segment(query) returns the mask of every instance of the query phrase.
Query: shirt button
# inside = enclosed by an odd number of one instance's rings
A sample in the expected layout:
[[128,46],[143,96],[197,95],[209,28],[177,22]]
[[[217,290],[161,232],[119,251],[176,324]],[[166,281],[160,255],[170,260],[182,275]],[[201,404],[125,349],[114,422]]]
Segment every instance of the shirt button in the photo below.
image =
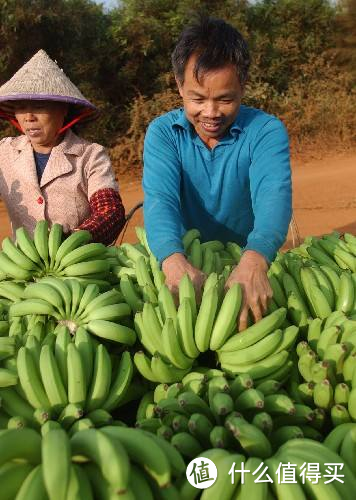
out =
[[43,204],[44,200],[43,197],[40,196],[37,200],[38,205],[39,204]]

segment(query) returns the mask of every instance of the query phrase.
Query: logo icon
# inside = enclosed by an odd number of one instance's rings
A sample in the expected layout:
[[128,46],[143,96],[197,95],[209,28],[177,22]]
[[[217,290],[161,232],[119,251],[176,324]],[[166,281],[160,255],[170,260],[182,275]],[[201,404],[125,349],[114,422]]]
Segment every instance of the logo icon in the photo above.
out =
[[196,488],[201,489],[205,489],[213,485],[217,478],[217,469],[215,465],[211,460],[204,457],[198,457],[191,461],[188,465],[186,471],[186,476],[190,484]]

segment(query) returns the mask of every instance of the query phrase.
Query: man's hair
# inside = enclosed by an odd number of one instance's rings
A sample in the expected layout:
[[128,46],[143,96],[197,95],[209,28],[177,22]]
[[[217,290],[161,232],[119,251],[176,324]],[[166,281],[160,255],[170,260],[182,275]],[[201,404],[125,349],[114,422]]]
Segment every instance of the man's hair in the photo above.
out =
[[229,64],[236,66],[241,86],[245,83],[247,79],[250,62],[250,58],[247,44],[239,31],[229,24],[222,20],[213,18],[206,16],[200,16],[197,21],[186,27],[181,34],[177,44],[172,54],[172,62],[174,73],[179,83],[183,84],[186,65],[189,59],[194,54],[198,55],[194,69],[194,76],[199,83],[202,74],[215,69],[221,68]]

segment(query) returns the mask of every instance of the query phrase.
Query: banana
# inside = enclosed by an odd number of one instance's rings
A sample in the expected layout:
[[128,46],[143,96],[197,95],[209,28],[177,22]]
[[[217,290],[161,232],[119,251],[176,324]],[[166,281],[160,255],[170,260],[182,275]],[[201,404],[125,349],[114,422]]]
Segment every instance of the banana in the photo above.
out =
[[247,348],[239,350],[235,352],[220,352],[218,355],[219,361],[223,364],[227,363],[235,366],[237,371],[241,365],[252,364],[266,358],[276,352],[276,351],[282,340],[282,330],[276,330],[276,331],[268,335]]
[[82,360],[79,351],[74,343],[69,343],[67,349],[67,360],[68,382],[68,399],[69,403],[77,404],[83,406],[86,399],[87,390],[85,373]]
[[92,422],[92,426],[99,427],[112,424],[113,420],[113,418],[111,414],[105,410],[101,408],[89,412],[86,416],[86,418]]
[[49,266],[49,259],[48,236],[48,223],[45,219],[37,222],[34,231],[34,236],[33,240],[36,247],[37,251],[41,258],[47,269]]
[[23,297],[24,287],[19,283],[17,283],[9,281],[2,281],[4,282],[0,282],[0,296],[10,300],[11,301],[15,302],[20,300],[24,298]]
[[287,395],[283,394],[278,394],[274,394],[268,395],[264,397],[264,407],[265,411],[272,415],[281,415],[279,414],[288,415],[295,415],[296,411],[295,405],[291,399]]
[[23,428],[28,427],[28,423],[24,417],[20,416],[13,416],[8,420],[7,424],[7,428],[10,429],[19,429]]
[[356,475],[355,457],[356,455],[356,427],[355,427],[349,431],[348,431],[342,443],[340,451],[340,456],[349,467],[353,474]]
[[174,433],[184,432],[188,432],[189,431],[188,426],[188,421],[189,421],[187,416],[181,414],[177,414],[179,415],[175,415],[172,419],[171,428],[172,429]]
[[318,407],[326,410],[331,408],[333,404],[333,389],[328,379],[326,379],[321,382],[315,384],[313,397],[314,399],[314,404]]
[[106,248],[102,243],[89,243],[74,249],[70,252],[65,255],[61,260],[60,264],[57,268],[58,272],[65,268],[81,262],[87,262],[96,259],[103,259]]
[[61,410],[67,405],[68,401],[66,391],[63,385],[58,367],[56,361],[56,360],[51,348],[47,345],[42,347],[39,362],[40,371],[43,385],[45,389],[48,399],[54,411]]
[[152,355],[156,352],[159,352],[160,354],[164,354],[164,349],[162,345],[162,329],[156,313],[155,309],[151,303],[145,303],[143,307],[142,316],[142,322],[143,320],[141,335],[141,342]]
[[89,302],[86,306],[82,315],[83,318],[85,319],[89,314],[98,309],[107,306],[117,304],[120,302],[120,295],[118,291],[114,289],[108,291],[98,295]]
[[7,257],[7,256],[4,252],[0,252],[0,270],[7,276],[9,276],[17,280],[21,280],[28,281],[33,277],[31,272],[20,267],[13,261]]
[[[130,465],[128,455],[124,447],[123,440],[116,438],[116,435],[111,435],[95,429],[88,429],[75,433],[70,440],[73,455],[83,455],[87,457],[98,466],[105,479],[110,485],[112,490],[118,495],[123,495],[127,490],[129,475],[129,469]],[[118,427],[108,427],[104,430],[111,429],[121,429]],[[124,429],[125,432],[132,429]]]
[[0,368],[0,387],[3,388],[7,387],[14,386],[18,383],[18,378],[17,374],[12,371],[5,368]]
[[67,359],[67,355],[68,345],[71,341],[71,336],[69,330],[66,326],[62,325],[57,331],[55,346],[54,351],[55,349],[55,356],[57,364],[61,377],[64,387],[67,388],[68,384]]
[[350,393],[350,389],[346,383],[340,383],[335,386],[334,391],[334,398],[335,404],[338,404],[346,406],[349,398]]
[[142,254],[135,262],[135,268],[137,280],[138,284],[142,287],[146,286],[144,285],[149,285],[155,288],[155,286],[150,274],[148,264],[144,256]]
[[38,282],[36,283],[30,283],[25,289],[23,295],[24,299],[39,299],[49,303],[64,317],[64,306],[62,297],[60,293],[53,287],[46,283]]
[[103,409],[110,411],[117,407],[121,406],[124,400],[126,394],[128,390],[132,379],[133,373],[133,365],[130,353],[126,351],[122,353],[116,376],[112,382],[108,396],[105,402],[102,406]]
[[171,466],[166,454],[166,448],[157,437],[151,436],[147,436],[146,432],[136,429],[120,427],[107,426],[102,428],[102,432],[109,436],[110,438],[119,440],[125,448],[131,460],[144,468],[147,472],[158,484],[162,489],[169,485],[171,478]]
[[[38,465],[27,473],[23,478],[21,482],[22,484],[18,491],[16,495],[16,500],[45,500],[48,496],[45,487],[43,479],[43,474],[42,465]],[[14,496],[10,497],[14,499]]]
[[240,311],[242,300],[242,293],[241,286],[236,282],[227,292],[224,298],[213,327],[210,340],[210,350],[217,350],[224,345],[226,341],[233,333],[236,326],[237,317]]
[[190,358],[194,359],[199,355],[199,351],[195,343],[194,336],[193,316],[191,306],[191,302],[188,297],[183,297],[180,302],[177,314],[177,331],[181,348],[182,348],[184,353]]
[[298,368],[300,373],[306,382],[312,382],[312,369],[314,365],[316,362],[316,355],[314,351],[308,351],[299,358],[298,364]]
[[68,432],[69,437],[71,437],[76,433],[85,430],[90,429],[94,429],[95,427],[94,423],[87,417],[86,417],[75,421],[72,425],[68,430],[67,432]]
[[332,326],[322,331],[318,341],[317,344],[317,353],[320,358],[323,359],[327,348],[330,345],[336,344],[340,335],[341,331],[340,327],[336,326]]
[[349,383],[350,384],[352,383],[353,375],[356,365],[356,350],[355,352],[351,352],[345,361],[343,366],[342,373],[345,382]]
[[18,352],[17,359],[17,366],[20,383],[28,401],[35,408],[39,408],[50,409],[50,403],[45,392],[43,385],[30,351],[25,347],[21,347]]
[[267,436],[271,434],[273,427],[273,422],[272,418],[268,413],[264,412],[259,412],[254,416],[251,422],[252,424],[258,428]]
[[[309,303],[313,312],[314,317],[318,317],[324,319],[328,317],[332,312],[332,310],[326,297],[321,289],[320,289],[318,283],[314,284],[308,277],[308,281],[304,288],[308,298]],[[301,272],[312,272],[310,269],[304,268]]]
[[59,416],[58,419],[63,428],[67,429],[71,426],[72,426],[75,421],[78,420],[83,417],[83,409],[80,405],[72,403],[69,403],[63,410]]
[[134,363],[137,369],[142,376],[147,380],[158,383],[159,381],[156,376],[151,367],[151,358],[150,358],[142,351],[137,351],[134,355]]
[[190,434],[186,432],[181,432],[173,435],[171,440],[171,444],[177,449],[182,456],[187,458],[192,459],[199,455],[202,450],[202,446],[196,438]]
[[70,442],[66,432],[62,429],[53,430],[45,434],[42,438],[42,463],[43,477],[47,492],[50,500],[65,500],[67,497],[67,491],[69,482],[70,474],[71,455]]
[[[152,492],[150,484],[145,476],[144,472],[139,468],[131,464],[130,471],[130,475],[129,484],[131,489],[133,493],[133,498],[137,499],[141,498],[149,500],[154,500],[153,492]],[[164,491],[167,492],[167,489]]]
[[123,276],[120,280],[120,289],[126,301],[134,312],[142,311],[143,307],[143,302],[141,297],[136,290],[129,276]]
[[204,287],[204,291],[195,326],[194,337],[196,345],[200,352],[204,352],[208,350],[212,331],[218,305],[218,290],[217,285],[210,287],[206,292],[206,286]]
[[35,314],[42,315],[50,315],[54,316],[55,312],[52,305],[50,303],[40,299],[26,299],[22,301],[15,303],[10,307],[9,312],[10,317],[19,316],[31,315]]
[[10,387],[6,388],[0,388],[0,392],[1,404],[2,408],[7,414],[12,416],[16,415],[20,415],[30,422],[34,421],[33,420],[33,409],[26,400],[23,399],[14,388]]
[[272,448],[268,439],[262,431],[254,425],[250,424],[240,417],[230,417],[225,423],[226,427],[233,435],[244,451],[250,455],[262,458],[269,458],[272,454]]
[[140,246],[133,245],[129,243],[122,243],[120,247],[124,252],[128,258],[134,262],[136,262],[138,258],[142,257],[143,255],[146,260],[148,260],[148,255],[146,250]]
[[211,444],[209,439],[210,433],[213,429],[213,425],[210,419],[205,415],[199,412],[197,413],[192,413],[188,421],[188,428],[190,433],[199,441],[201,445],[209,447]]
[[84,327],[79,327],[75,334],[75,344],[80,354],[85,374],[86,382],[86,386],[89,387],[92,378],[94,359],[94,349],[95,349],[92,338]]
[[193,322],[193,325],[195,325],[197,314],[197,306],[196,301],[195,290],[191,280],[188,274],[185,274],[182,278],[179,284],[179,303],[181,304],[184,299],[188,299],[190,303]]
[[337,405],[332,406],[330,411],[330,415],[333,426],[335,427],[345,423],[351,422],[350,414],[345,406],[336,404]]
[[352,309],[354,303],[355,295],[355,291],[353,281],[351,275],[346,272],[343,272],[340,277],[340,282],[339,293],[337,297],[336,304],[336,310],[342,311],[345,313],[349,313]]
[[55,260],[55,268],[59,268],[61,261],[64,257],[75,249],[82,246],[87,244],[92,238],[90,232],[85,230],[79,230],[81,231],[76,231],[63,241],[59,247],[56,253]]
[[62,242],[63,236],[63,229],[61,225],[57,223],[54,223],[51,227],[48,238],[48,251],[50,259],[50,268],[54,269],[55,262],[55,258],[58,250]]
[[214,414],[219,417],[224,416],[230,413],[234,410],[234,402],[232,398],[229,394],[218,392],[213,396],[212,401],[211,408]]
[[348,403],[348,410],[351,417],[353,421],[356,421],[356,387],[353,387],[350,393]]
[[310,269],[314,275],[316,279],[316,281],[324,295],[332,311],[334,310],[335,302],[335,296],[333,288],[331,283],[329,279],[323,272],[320,268],[316,266],[312,266]]
[[200,397],[192,392],[187,391],[180,394],[177,399],[180,407],[189,414],[200,413],[204,415],[208,418],[213,422],[214,418],[213,414],[210,408],[206,402]]
[[193,361],[184,354],[180,346],[179,340],[174,324],[173,319],[168,317],[165,321],[162,331],[162,340],[164,352],[169,361],[175,367],[183,369],[187,369],[191,367]]
[[9,237],[5,237],[2,242],[2,249],[5,255],[18,266],[23,269],[29,271],[33,271],[38,269],[37,265],[29,258],[24,254],[22,250],[17,247],[16,246]]
[[286,317],[287,310],[284,308],[279,308],[279,309],[265,317],[257,323],[249,327],[245,330],[233,336],[220,348],[220,352],[229,351],[235,351],[246,348],[254,344],[274,331],[283,323]]
[[92,320],[85,326],[89,331],[100,338],[102,338],[125,344],[132,346],[136,340],[136,335],[135,330],[132,329],[123,325],[104,320]]
[[322,321],[320,318],[316,318],[312,320],[311,320],[308,327],[307,339],[310,346],[315,352],[317,344],[321,334],[322,325]]
[[293,483],[276,480],[276,477],[275,477],[281,461],[275,457],[271,457],[266,460],[265,463],[268,467],[271,476],[275,478],[272,484],[273,492],[272,498],[285,499],[287,498],[295,500],[307,500],[307,498],[303,491],[302,486],[297,482]]
[[171,364],[167,364],[157,352],[151,359],[151,369],[156,380],[161,383],[171,383],[181,381],[183,377],[187,374],[188,369],[183,369],[175,367]]
[[273,377],[275,380],[276,378],[275,372],[286,365],[288,358],[288,351],[282,351],[276,354],[273,354],[257,362],[249,364],[243,365],[239,365],[237,369],[236,365],[224,363],[224,369],[225,369],[232,373],[249,373],[253,379],[260,379],[268,376]]
[[235,409],[239,412],[243,412],[247,410],[253,410],[257,409],[260,410],[264,408],[264,397],[263,393],[258,390],[252,388],[246,390],[241,393],[235,401]]
[[64,276],[73,277],[78,277],[89,276],[98,273],[102,273],[106,272],[110,270],[110,264],[105,260],[96,259],[98,260],[92,260],[85,262],[79,262],[75,264],[68,266],[61,271]]
[[184,249],[185,252],[187,252],[192,243],[195,239],[200,239],[201,237],[200,231],[197,229],[194,228],[190,229],[184,234],[182,238],[182,242]]
[[51,276],[47,276],[39,282],[41,283],[45,283],[50,285],[61,295],[64,306],[65,313],[67,318],[69,318],[71,309],[72,299],[71,291],[69,287],[66,282],[60,279]]
[[203,255],[201,245],[199,239],[195,238],[192,242],[189,248],[189,250],[187,254],[188,261],[192,264],[192,266],[198,269],[201,269],[203,260]]
[[158,303],[158,299],[155,287],[148,284],[142,287],[142,294],[144,302],[149,302],[156,306]]
[[33,413],[33,420],[42,427],[51,417],[51,412],[44,409],[36,409]]
[[16,243],[20,250],[30,259],[35,263],[40,265],[42,264],[40,255],[39,254],[33,241],[30,237],[27,231],[24,227],[16,229]]
[[230,384],[230,389],[233,399],[236,399],[244,390],[252,388],[254,386],[254,382],[251,376],[247,373],[243,373],[236,376]]
[[296,425],[286,425],[278,428],[271,433],[270,439],[273,444],[274,449],[276,450],[282,445],[292,439],[299,439],[304,437],[302,429]]
[[334,373],[335,373],[337,378],[342,378],[342,372],[344,361],[348,353],[348,349],[346,344],[342,343],[336,344],[329,345],[326,349],[324,353],[324,360],[329,361]]
[[84,292],[81,299],[76,312],[77,317],[81,317],[81,315],[84,311],[90,302],[94,300],[99,294],[99,287],[95,284],[89,284],[89,285],[85,287]]
[[240,246],[237,243],[233,242],[229,242],[226,244],[226,248],[227,250],[235,261],[236,264],[238,264],[241,258],[242,254],[242,250]]
[[301,277],[299,274],[299,278],[298,282],[290,273],[285,272],[283,275],[283,286],[287,297],[292,293],[297,297],[298,303],[303,312],[303,315],[310,316],[309,309],[306,302],[307,300],[305,291],[301,281]]
[[331,270],[335,270],[337,272],[339,268],[335,262],[324,250],[324,249],[312,246],[309,246],[307,250],[307,251],[312,258],[320,265],[324,266],[328,266]]
[[154,256],[152,253],[150,256],[150,261],[151,269],[153,277],[154,285],[158,292],[163,284],[165,283],[165,275],[162,270],[161,272],[160,266],[157,260]]
[[38,465],[41,461],[41,436],[34,430],[26,427],[21,429],[11,429],[0,432],[0,466],[14,459],[23,459],[31,464]]
[[82,285],[78,280],[74,279],[69,279],[65,280],[71,294],[71,303],[69,316],[72,319],[76,318],[76,313],[80,302],[84,292],[84,289]]
[[167,286],[168,285],[162,285],[158,295],[158,303],[160,311],[162,316],[163,322],[168,318],[172,318],[175,328],[177,327],[177,312],[173,297]]
[[275,275],[268,273],[268,277],[270,285],[272,289],[273,294],[273,298],[276,303],[279,307],[286,307],[287,303],[287,298],[286,296],[283,288]]
[[86,474],[80,466],[73,464],[70,469],[70,478],[68,486],[67,495],[68,500],[70,499],[81,500],[94,500],[92,489],[89,480]]
[[288,295],[287,303],[288,309],[288,313],[291,318],[292,322],[299,327],[303,328],[307,327],[308,323],[308,312],[304,305],[301,301],[299,296],[292,291]]

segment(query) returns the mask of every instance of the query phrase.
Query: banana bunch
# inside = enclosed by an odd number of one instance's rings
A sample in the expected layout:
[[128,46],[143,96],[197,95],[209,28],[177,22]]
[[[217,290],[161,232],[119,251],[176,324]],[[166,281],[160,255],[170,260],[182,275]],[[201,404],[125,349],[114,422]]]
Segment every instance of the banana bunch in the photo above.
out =
[[[3,417],[21,419],[19,426],[40,426],[50,419],[56,420],[71,433],[79,426],[83,426],[82,417],[86,420],[85,424],[91,427],[105,425],[112,421],[111,411],[116,409],[125,403],[125,398],[130,388],[133,374],[133,363],[129,352],[124,352],[121,357],[111,356],[105,346],[97,341],[83,328],[79,327],[73,338],[67,327],[62,326],[53,334],[46,335],[41,342],[34,333],[27,334],[25,345],[19,348],[16,357],[9,367],[0,369],[0,396],[2,403]],[[14,356],[15,346],[8,342],[1,350],[8,356]],[[7,341],[14,341],[13,337],[7,337]]]
[[84,327],[91,333],[100,338],[130,345],[135,343],[136,335],[133,329],[117,322],[124,321],[131,315],[131,309],[122,299],[121,293],[114,289],[100,294],[98,284],[91,284],[84,286],[76,279],[63,280],[53,277],[46,277],[38,282],[28,284],[23,291],[23,300],[13,303],[8,310],[10,318],[22,317],[32,315],[41,315],[54,320],[60,325],[66,325],[73,334],[80,327]]
[[53,224],[49,231],[48,221],[42,220],[35,225],[33,240],[24,228],[17,229],[15,243],[9,238],[5,238],[2,242],[2,250],[0,254],[0,272],[6,277],[20,281],[30,281],[45,276],[74,277],[84,284],[95,283],[105,289],[109,287],[108,279],[110,266],[106,259],[106,247],[100,243],[89,243],[91,236],[88,231],[76,231],[63,241],[63,233],[61,224]]
[[63,429],[44,427],[42,429],[42,436],[33,429],[13,429],[2,432],[0,438],[0,476],[4,483],[2,487],[2,498],[9,499],[37,500],[42,497],[51,500],[65,500],[69,498],[77,498],[83,500],[113,498],[151,499],[160,497],[160,492],[163,487],[166,492],[177,496],[177,490],[172,484],[172,480],[181,477],[185,471],[185,463],[176,449],[168,443],[160,438],[140,430],[122,427],[106,426],[99,430],[93,429],[82,430],[69,437]]
[[283,330],[280,328],[283,324],[285,320],[287,311],[285,308],[280,308],[266,316],[260,321],[228,339],[218,350],[218,359],[223,369],[233,374],[248,373],[255,379],[268,377],[274,379],[280,370],[284,371],[289,369],[291,365],[289,361],[289,352],[293,347],[296,341],[298,334],[298,327],[291,325]]
[[324,441],[324,445],[331,451],[336,453],[341,456],[345,463],[351,470],[356,478],[355,456],[356,438],[356,423],[342,423],[331,431],[327,436]]

